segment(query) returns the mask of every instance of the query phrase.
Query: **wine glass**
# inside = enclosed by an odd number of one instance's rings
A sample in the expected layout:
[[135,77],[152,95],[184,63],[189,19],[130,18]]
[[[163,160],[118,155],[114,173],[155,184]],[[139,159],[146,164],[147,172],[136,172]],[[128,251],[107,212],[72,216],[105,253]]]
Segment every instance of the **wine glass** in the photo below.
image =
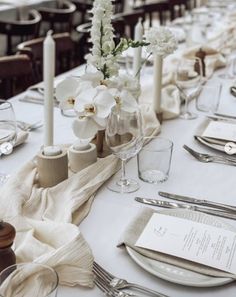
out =
[[235,59],[235,55],[231,47],[232,47],[231,40],[233,40],[234,36],[226,33],[222,36],[221,41],[222,46],[220,50],[221,54],[225,57],[226,63],[225,69],[224,72],[219,74],[219,78],[224,79],[234,79],[234,74],[233,76],[232,70],[233,60]]
[[125,172],[125,164],[126,160],[136,155],[140,150],[142,148],[143,140],[142,122],[140,110],[137,108],[131,111],[127,111],[123,109],[119,106],[112,107],[112,109],[110,114],[108,118],[107,126],[105,132],[106,141],[113,154],[120,158],[122,162],[121,173],[121,178],[109,184],[108,187],[111,191],[122,193],[129,193],[138,190],[139,186],[138,182],[132,179],[127,179]]
[[[0,99],[0,156],[11,154],[14,145],[16,140],[17,131],[14,111],[11,103],[2,99]],[[1,172],[0,173],[0,185],[4,183],[7,179],[10,176],[5,173]]]
[[196,57],[192,57],[194,58],[184,58],[179,61],[176,71],[175,76],[175,81],[176,85],[180,92],[180,96],[184,99],[185,103],[184,108],[181,112],[180,115],[181,118],[189,120],[190,119],[194,119],[198,116],[197,115],[189,111],[188,106],[190,100],[198,96],[201,89],[202,79],[202,64],[200,59]]

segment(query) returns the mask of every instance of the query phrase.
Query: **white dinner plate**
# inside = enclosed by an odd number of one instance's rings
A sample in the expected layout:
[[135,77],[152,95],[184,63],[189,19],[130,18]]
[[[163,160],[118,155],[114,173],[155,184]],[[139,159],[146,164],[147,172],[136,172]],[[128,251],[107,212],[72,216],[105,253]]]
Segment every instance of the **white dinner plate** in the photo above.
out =
[[[149,258],[142,255],[129,247],[126,246],[127,251],[131,258],[141,267],[148,272],[162,279],[169,281],[173,283],[179,284],[187,286],[200,287],[207,287],[220,286],[232,282],[233,280],[232,278],[220,277],[215,277],[209,276],[195,272],[179,267]],[[173,209],[174,210],[166,210],[162,211],[162,213],[196,221],[204,223],[222,228],[236,232],[235,228],[221,220],[215,217],[211,216],[198,212],[194,212],[193,216],[193,211]]]

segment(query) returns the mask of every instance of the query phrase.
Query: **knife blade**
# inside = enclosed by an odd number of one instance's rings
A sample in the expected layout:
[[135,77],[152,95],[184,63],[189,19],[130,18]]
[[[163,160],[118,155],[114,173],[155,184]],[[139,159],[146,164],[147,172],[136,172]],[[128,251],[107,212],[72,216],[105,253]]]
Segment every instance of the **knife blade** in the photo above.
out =
[[236,220],[236,215],[235,215],[231,213],[225,212],[221,210],[211,209],[198,206],[181,203],[164,201],[162,200],[152,199],[137,197],[135,197],[135,200],[138,202],[150,205],[156,206],[173,209],[185,209],[193,211],[197,211],[208,214],[225,218]]
[[234,206],[222,203],[216,202],[211,201],[203,199],[199,199],[187,196],[173,194],[165,192],[159,191],[158,194],[163,197],[170,199],[186,202],[203,206],[206,206],[218,209],[221,209],[228,212],[236,214],[236,206]]

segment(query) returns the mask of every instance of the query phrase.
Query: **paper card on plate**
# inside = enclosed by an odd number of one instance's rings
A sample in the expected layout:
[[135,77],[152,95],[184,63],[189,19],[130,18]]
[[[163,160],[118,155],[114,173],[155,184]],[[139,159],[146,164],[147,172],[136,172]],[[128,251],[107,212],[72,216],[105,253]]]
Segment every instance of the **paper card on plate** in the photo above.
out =
[[236,274],[236,233],[228,230],[180,218],[155,213],[152,216],[138,239],[135,245],[136,246],[167,254],[202,264],[231,273]]
[[203,133],[202,136],[207,137],[224,140],[229,141],[236,141],[236,125],[232,123],[225,123],[221,121],[217,122],[218,121],[211,121]]

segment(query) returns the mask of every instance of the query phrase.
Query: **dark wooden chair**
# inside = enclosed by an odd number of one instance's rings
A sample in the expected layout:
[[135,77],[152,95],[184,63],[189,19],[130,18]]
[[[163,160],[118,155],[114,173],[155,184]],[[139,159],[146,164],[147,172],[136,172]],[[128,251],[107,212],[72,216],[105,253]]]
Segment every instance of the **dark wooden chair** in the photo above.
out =
[[114,15],[112,21],[114,28],[114,32],[117,38],[118,37],[125,37],[133,39],[134,37],[134,35],[135,27],[138,22],[140,18],[144,21],[145,19],[145,14],[143,10],[137,10],[135,11],[127,12]]
[[[73,28],[73,17],[76,10],[76,6],[72,3],[68,1],[60,1],[62,2],[57,2],[57,7],[53,8],[49,7],[40,7],[38,10],[42,17],[42,23],[43,25],[41,34],[44,36],[46,31],[49,29],[53,30],[54,33],[71,32]],[[45,29],[45,25],[47,26]]]
[[124,11],[125,0],[114,0],[112,1],[113,7],[113,12],[114,14],[123,13]]
[[88,22],[77,26],[76,30],[78,33],[78,38],[76,48],[77,59],[81,62],[79,63],[85,63],[85,55],[88,54],[92,46],[92,44],[90,38],[90,34],[91,22]]
[[167,14],[170,12],[170,8],[168,0],[163,0],[153,3],[145,4],[135,8],[141,9],[143,10],[145,14],[145,18],[149,20],[149,25],[152,26],[153,24],[153,19],[157,16],[159,20],[161,25],[165,24],[167,18]]
[[29,13],[29,18],[28,20],[18,21],[10,21],[0,20],[0,34],[2,34],[6,35],[7,41],[7,46],[6,55],[10,55],[16,51],[13,47],[13,38],[16,37],[20,38],[20,43],[24,40],[35,38],[38,36],[41,19],[41,15],[35,10],[31,10]]
[[0,96],[7,99],[27,89],[32,83],[32,64],[30,58],[26,55],[11,55],[9,56],[0,57]]
[[168,0],[169,4],[170,16],[171,20],[174,20],[175,18],[182,17],[183,15],[183,7],[186,11],[188,9],[189,5],[187,0]]
[[[73,68],[77,65],[74,60],[74,43],[69,33],[65,32],[66,33],[59,33],[52,35],[55,41],[56,47],[56,73],[57,75]],[[33,74],[34,82],[37,83],[43,79],[43,46],[44,36],[39,38],[24,42],[18,45],[17,50],[18,48],[18,53],[23,54],[27,54],[32,61],[33,69]]]
[[74,20],[76,26],[82,24],[83,24],[89,21],[89,18],[92,16],[89,14],[89,10],[91,10],[93,6],[93,1],[85,0],[73,0],[71,1],[76,7],[76,11],[75,15]]

